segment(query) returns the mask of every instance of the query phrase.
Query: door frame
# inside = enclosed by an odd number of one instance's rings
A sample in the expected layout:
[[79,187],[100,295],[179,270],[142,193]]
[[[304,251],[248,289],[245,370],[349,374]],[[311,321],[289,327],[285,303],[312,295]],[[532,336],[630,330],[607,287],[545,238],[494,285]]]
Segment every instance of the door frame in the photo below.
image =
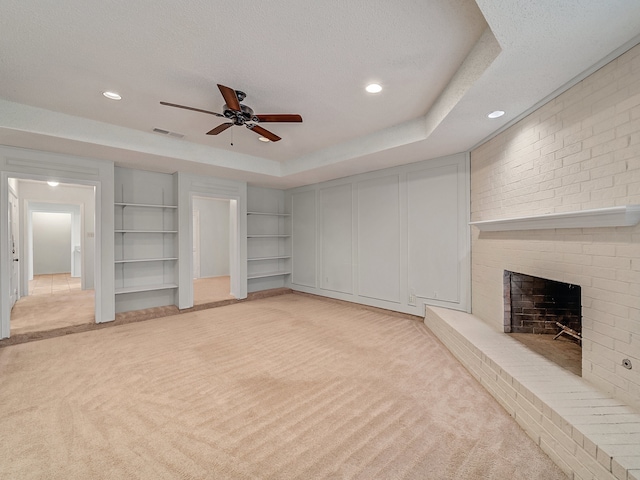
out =
[[[190,213],[189,218],[190,222],[191,248],[191,277],[193,280],[193,253],[194,237],[193,239],[194,230],[193,219],[194,215],[193,198],[200,198],[206,200],[215,200],[228,202],[229,208],[229,254],[230,288],[230,294],[236,298],[240,298],[240,283],[239,279],[240,275],[240,260],[237,245],[240,237],[238,217],[238,199],[227,197],[221,195],[197,193],[191,192],[189,196],[189,205]],[[193,291],[192,296],[191,302],[193,302]]]
[[193,220],[192,218],[193,238],[192,254],[193,276],[194,280],[200,277],[201,270],[200,263],[200,218],[200,214],[199,210],[193,210],[192,208],[192,212]]
[[[9,178],[14,178],[18,180],[33,180],[46,181],[54,177],[61,183],[89,186],[94,187],[94,240],[95,244],[94,257],[94,287],[95,291],[94,312],[96,324],[103,321],[101,308],[102,302],[101,274],[102,270],[101,261],[102,241],[100,233],[102,215],[100,198],[101,192],[101,181],[86,180],[57,175],[46,176],[21,172],[3,171],[0,177],[0,304],[0,338],[10,338],[10,317],[11,310],[9,306],[10,270],[9,252],[8,245],[9,240],[8,223],[8,212]],[[21,228],[21,236],[24,241],[24,224]]]
[[[10,259],[11,263],[9,284],[10,288],[9,296],[10,310],[21,297],[21,271],[22,267],[21,262],[16,265],[16,261],[20,261],[20,256],[22,251],[20,229],[20,208],[18,195],[9,184],[8,196],[9,234],[9,247],[13,249],[10,255]],[[12,212],[12,207],[16,208],[18,212]]]
[[234,267],[237,273],[231,284],[231,292],[233,296],[239,299],[247,298],[246,231],[246,214],[247,186],[245,182],[210,177],[206,178],[200,176],[178,172],[177,177],[178,188],[179,244],[179,276],[178,307],[181,309],[193,307],[192,241],[192,234],[191,195],[233,200],[230,207],[230,222],[234,222],[230,227],[236,239],[230,239],[230,253],[235,257]]

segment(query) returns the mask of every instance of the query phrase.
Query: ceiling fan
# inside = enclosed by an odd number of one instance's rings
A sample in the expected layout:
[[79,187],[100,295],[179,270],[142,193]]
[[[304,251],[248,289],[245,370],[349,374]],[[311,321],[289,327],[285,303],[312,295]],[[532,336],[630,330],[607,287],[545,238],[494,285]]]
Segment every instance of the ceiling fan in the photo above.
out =
[[213,115],[230,120],[230,121],[219,125],[208,132],[207,135],[218,135],[230,127],[235,125],[240,126],[244,125],[247,128],[273,142],[281,140],[280,137],[258,125],[258,123],[269,122],[303,122],[302,117],[297,114],[255,114],[253,110],[249,107],[240,103],[245,99],[246,95],[244,92],[222,85],[218,84],[218,87],[225,101],[222,114],[214,112],[186,106],[165,102],[159,102],[163,105],[180,108]]

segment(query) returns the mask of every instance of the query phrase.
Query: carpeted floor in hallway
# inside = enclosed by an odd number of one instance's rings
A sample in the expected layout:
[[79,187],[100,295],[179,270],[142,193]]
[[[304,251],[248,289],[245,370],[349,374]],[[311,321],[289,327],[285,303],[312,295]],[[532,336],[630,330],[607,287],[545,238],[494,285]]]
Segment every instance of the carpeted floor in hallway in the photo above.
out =
[[25,333],[44,331],[81,324],[91,323],[95,322],[95,295],[94,290],[81,290],[81,279],[72,277],[68,274],[52,274],[34,275],[34,279],[29,281],[29,295],[18,299],[11,312],[10,323],[10,332],[12,336]]

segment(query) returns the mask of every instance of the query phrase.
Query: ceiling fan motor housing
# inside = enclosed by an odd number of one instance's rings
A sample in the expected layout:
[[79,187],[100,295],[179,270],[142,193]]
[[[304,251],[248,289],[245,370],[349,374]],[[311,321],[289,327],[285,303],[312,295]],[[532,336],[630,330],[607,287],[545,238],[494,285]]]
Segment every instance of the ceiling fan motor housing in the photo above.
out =
[[259,119],[254,115],[254,111],[249,107],[242,104],[240,105],[241,111],[231,110],[226,103],[223,107],[223,113],[226,118],[233,120],[235,125],[242,125],[248,121],[259,122]]

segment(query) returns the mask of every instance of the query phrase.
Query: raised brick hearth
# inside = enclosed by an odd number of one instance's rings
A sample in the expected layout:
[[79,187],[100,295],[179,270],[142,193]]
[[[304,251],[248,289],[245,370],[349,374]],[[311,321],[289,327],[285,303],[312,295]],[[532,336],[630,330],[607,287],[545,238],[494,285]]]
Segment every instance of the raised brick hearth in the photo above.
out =
[[606,394],[586,381],[532,351],[517,341],[492,328],[480,319],[467,313],[436,307],[426,307],[424,322],[467,369],[494,397],[532,438],[572,480],[640,480],[640,415],[632,408]]

